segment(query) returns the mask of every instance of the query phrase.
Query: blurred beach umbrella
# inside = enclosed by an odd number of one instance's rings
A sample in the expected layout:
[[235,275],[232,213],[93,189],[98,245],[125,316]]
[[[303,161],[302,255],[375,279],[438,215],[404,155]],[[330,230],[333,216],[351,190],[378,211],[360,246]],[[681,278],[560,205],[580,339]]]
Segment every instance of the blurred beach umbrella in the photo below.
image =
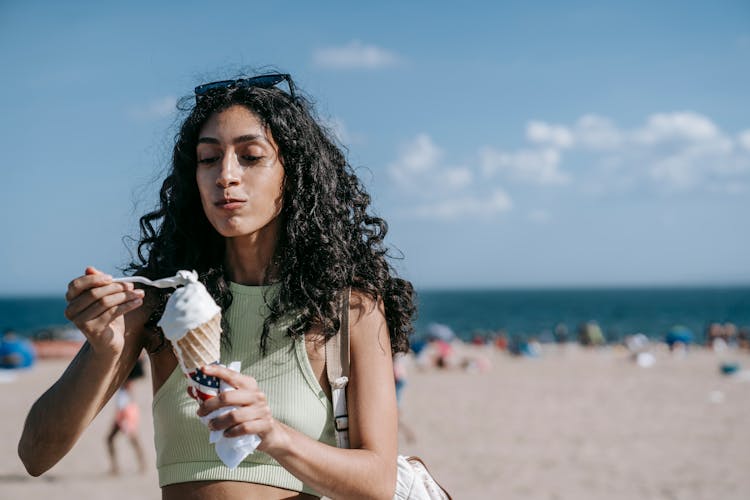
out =
[[427,328],[427,334],[428,338],[442,340],[448,342],[452,341],[455,338],[455,334],[452,329],[448,326],[443,324],[435,323],[430,323]]
[[665,337],[665,341],[671,351],[678,346],[687,347],[692,341],[693,335],[691,330],[684,326],[680,325],[674,325],[667,333]]
[[688,344],[692,341],[693,335],[692,331],[688,328],[682,325],[674,325],[668,332],[664,340],[669,344],[673,344],[677,342],[680,342],[684,344]]

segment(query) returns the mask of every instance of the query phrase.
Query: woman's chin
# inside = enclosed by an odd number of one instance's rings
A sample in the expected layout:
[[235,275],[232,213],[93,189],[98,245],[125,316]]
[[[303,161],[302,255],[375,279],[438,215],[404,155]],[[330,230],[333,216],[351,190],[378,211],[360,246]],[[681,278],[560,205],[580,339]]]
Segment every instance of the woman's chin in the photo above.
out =
[[237,226],[229,224],[224,224],[217,227],[215,226],[216,231],[224,238],[238,238],[252,235],[259,232],[257,227],[249,227]]
[[218,220],[213,220],[212,224],[215,230],[224,238],[236,238],[254,235],[261,237],[276,237],[278,217],[274,217],[269,221],[265,220],[253,219],[248,220],[247,218],[243,220],[239,217],[233,217],[226,219]]
[[218,223],[211,223],[218,234],[225,238],[232,238],[242,236],[247,233],[243,229],[243,228],[228,221],[222,221]]
[[227,238],[236,238],[248,235],[250,233],[234,228],[222,228],[216,230],[222,237]]

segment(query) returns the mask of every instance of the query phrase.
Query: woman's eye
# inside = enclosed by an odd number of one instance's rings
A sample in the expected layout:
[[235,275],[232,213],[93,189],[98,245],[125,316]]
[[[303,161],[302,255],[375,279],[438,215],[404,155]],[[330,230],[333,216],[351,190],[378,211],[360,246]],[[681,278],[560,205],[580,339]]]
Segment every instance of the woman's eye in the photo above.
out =
[[214,163],[219,160],[219,157],[208,157],[204,158],[200,158],[198,161],[199,164],[210,164]]
[[264,157],[260,156],[246,155],[242,155],[241,158],[245,161],[250,162],[254,162],[259,160]]

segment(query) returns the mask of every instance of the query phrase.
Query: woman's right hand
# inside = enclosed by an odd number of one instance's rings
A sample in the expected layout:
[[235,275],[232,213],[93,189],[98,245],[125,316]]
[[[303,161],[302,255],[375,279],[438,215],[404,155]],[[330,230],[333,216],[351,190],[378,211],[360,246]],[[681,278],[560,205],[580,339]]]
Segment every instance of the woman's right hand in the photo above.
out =
[[125,324],[124,315],[142,305],[145,292],[140,289],[135,289],[132,283],[113,282],[112,277],[99,271],[92,267],[87,267],[84,274],[70,282],[66,296],[68,304],[65,311],[65,317],[75,324],[84,335],[93,349],[98,353],[118,354],[122,352],[124,344]]

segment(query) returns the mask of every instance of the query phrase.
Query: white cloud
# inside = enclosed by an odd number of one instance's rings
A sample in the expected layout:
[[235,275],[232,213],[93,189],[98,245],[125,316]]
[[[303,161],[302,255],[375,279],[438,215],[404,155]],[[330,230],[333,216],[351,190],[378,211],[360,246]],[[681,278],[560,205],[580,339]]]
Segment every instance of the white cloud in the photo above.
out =
[[[682,193],[715,193],[723,195],[744,195],[750,192],[750,128],[729,136],[708,117],[690,110],[670,113],[656,113],[646,117],[641,124],[630,128],[620,128],[611,118],[587,113],[570,124],[553,124],[538,120],[526,124],[527,145],[513,151],[486,145],[476,151],[476,161],[465,165],[446,165],[446,152],[425,133],[417,135],[401,149],[396,160],[387,167],[397,189],[408,192],[412,215],[444,219],[502,214],[512,209],[512,190],[523,189],[526,193],[538,187],[571,190],[572,194],[602,197],[635,194],[642,196]],[[551,220],[551,214],[543,210],[532,210],[525,215],[533,223],[545,224]]]
[[443,152],[433,141],[429,135],[422,133],[401,147],[399,156],[395,162],[388,166],[388,170],[391,177],[401,188],[422,192],[434,192],[438,193],[463,189],[471,184],[473,180],[473,172],[466,166],[445,166],[441,164]]
[[164,118],[172,114],[176,109],[177,98],[171,96],[167,96],[153,100],[145,105],[133,108],[128,111],[130,117],[141,120],[148,120]]
[[528,140],[533,143],[552,146],[559,148],[565,148],[570,147],[573,143],[573,135],[570,130],[563,126],[551,125],[545,122],[537,121],[532,121],[527,124],[526,135]]
[[574,139],[577,145],[587,149],[596,150],[608,150],[615,149],[621,146],[624,140],[623,134],[617,128],[611,120],[605,117],[593,114],[588,114],[581,117],[576,123],[574,127]]
[[482,170],[487,177],[497,174],[504,175],[514,180],[532,184],[566,184],[569,180],[569,176],[559,169],[560,159],[560,151],[550,148],[531,150],[525,150],[509,153],[491,148],[483,148],[479,153],[480,162]]
[[[725,134],[710,118],[692,111],[669,112],[649,115],[642,125],[629,129],[621,129],[609,118],[588,113],[569,126],[538,121],[530,122],[526,128],[527,140],[537,147],[510,152],[488,148],[480,149],[479,156],[483,171],[487,176],[500,175],[509,180],[535,184],[564,185],[571,181],[585,193],[604,195],[615,192],[622,193],[646,187],[671,192],[701,189],[710,183],[714,186],[725,186],[720,191],[730,193],[742,192],[736,186],[739,177],[746,178],[750,172],[750,130],[741,131],[735,139]],[[575,178],[565,156],[575,152]]]
[[745,130],[738,134],[738,142],[740,146],[741,146],[748,151],[750,151],[750,130]]
[[418,135],[414,140],[402,147],[399,161],[397,163],[406,170],[410,172],[423,172],[433,169],[442,156],[442,152],[432,140],[429,135],[423,133]]
[[412,201],[409,211],[409,215],[425,218],[435,218],[445,220],[467,217],[491,217],[511,210],[513,204],[509,195],[502,189],[496,186],[489,189],[474,185],[475,170],[465,165],[449,166],[444,163],[444,152],[432,139],[429,135],[422,133],[403,145],[396,160],[388,166],[389,176],[394,180],[396,187],[408,195],[403,198]]
[[693,112],[684,111],[671,113],[660,113],[649,116],[644,125],[628,132],[629,140],[618,152],[631,163],[631,168],[643,179],[650,179],[656,182],[655,187],[670,191],[704,190],[709,191],[740,192],[731,186],[736,185],[737,178],[750,174],[750,155],[743,153],[737,148],[734,140],[722,132],[716,124],[706,116]]
[[345,69],[377,69],[397,65],[402,59],[394,53],[373,45],[364,44],[358,40],[354,40],[343,46],[320,48],[315,50],[313,54],[313,63],[317,66],[322,68]]
[[473,173],[468,167],[457,167],[455,168],[444,169],[443,174],[445,177],[445,183],[454,188],[464,188],[470,185],[473,180]]
[[695,167],[693,163],[683,156],[677,155],[656,160],[647,173],[655,180],[662,182],[670,189],[674,189],[679,190],[689,188],[695,185],[700,180],[700,173]]
[[711,140],[719,137],[719,131],[715,124],[708,118],[699,114],[691,112],[676,112],[674,113],[660,113],[651,115],[644,126],[636,130],[633,135],[634,141],[649,144],[654,144],[672,141],[680,141],[691,142]]
[[413,213],[419,217],[432,218],[436,218],[446,220],[451,220],[469,216],[488,218],[511,210],[513,206],[512,200],[508,194],[500,188],[496,188],[489,197],[483,198],[478,198],[470,196],[464,196],[456,198],[441,200],[435,202],[419,205]]

